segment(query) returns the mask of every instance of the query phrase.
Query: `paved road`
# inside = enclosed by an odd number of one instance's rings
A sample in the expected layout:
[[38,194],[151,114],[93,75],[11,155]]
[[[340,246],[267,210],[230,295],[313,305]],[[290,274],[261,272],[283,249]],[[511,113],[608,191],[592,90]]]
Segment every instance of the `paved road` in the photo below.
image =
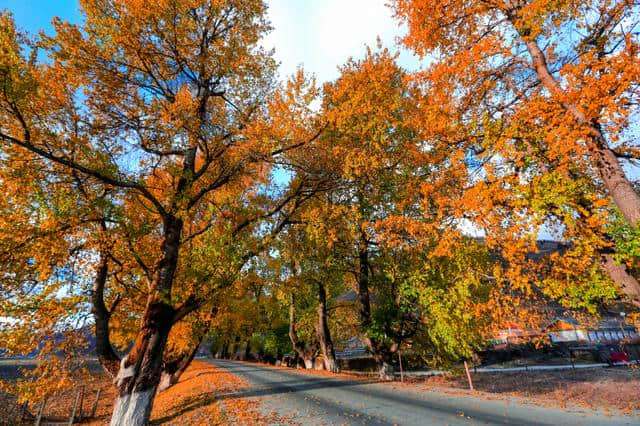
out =
[[586,425],[600,426],[613,425],[640,425],[640,417],[613,416],[581,409],[570,412],[564,410],[530,405],[516,399],[504,400],[489,400],[479,397],[428,392],[396,387],[390,384],[384,384],[307,375],[297,373],[293,370],[273,369],[255,365],[218,360],[208,361],[246,379],[254,385],[250,388],[239,390],[236,394],[220,396],[222,398],[237,397],[256,398],[260,403],[261,410],[266,416],[274,412],[296,424],[313,425],[325,424],[406,425]]

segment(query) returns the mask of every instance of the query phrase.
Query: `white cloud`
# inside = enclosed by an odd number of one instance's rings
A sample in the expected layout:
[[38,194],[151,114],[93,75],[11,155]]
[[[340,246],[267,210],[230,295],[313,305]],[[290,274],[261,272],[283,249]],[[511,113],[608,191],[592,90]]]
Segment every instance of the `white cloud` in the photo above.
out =
[[[281,74],[284,78],[294,72],[297,66],[302,65],[307,72],[316,74],[320,82],[331,80],[338,76],[337,67],[345,63],[349,57],[363,57],[366,44],[375,48],[378,35],[386,46],[393,48],[396,36],[401,35],[401,30],[392,16],[392,11],[385,5],[387,0],[272,0],[269,3],[269,14],[274,30],[265,43],[266,47],[276,47],[276,57],[281,63]],[[404,54],[401,61],[406,64],[411,62],[410,55]]]

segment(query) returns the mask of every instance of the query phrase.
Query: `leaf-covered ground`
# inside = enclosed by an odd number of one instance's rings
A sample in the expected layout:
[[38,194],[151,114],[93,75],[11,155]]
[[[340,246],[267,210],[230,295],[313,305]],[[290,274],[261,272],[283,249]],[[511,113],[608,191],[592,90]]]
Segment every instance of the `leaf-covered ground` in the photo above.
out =
[[[255,403],[246,399],[229,396],[244,388],[251,387],[248,382],[224,370],[202,362],[194,361],[175,386],[157,395],[151,415],[151,424],[160,425],[196,425],[207,424],[211,425],[236,424],[251,425],[269,422],[255,410]],[[113,390],[110,390],[109,398],[105,397],[98,413],[100,419],[93,422],[93,426],[107,423],[112,409]]]
[[[161,393],[156,397],[150,423],[157,425],[165,425],[236,424],[251,425],[268,423],[271,419],[267,419],[255,410],[256,403],[236,396],[238,389],[246,389],[251,386],[248,382],[224,370],[195,360],[175,386]],[[103,374],[97,374],[93,379],[77,385],[85,387],[84,414],[92,409],[97,389],[102,390],[95,418],[87,424],[94,426],[108,424],[113,407],[115,392],[108,377]],[[22,409],[16,403],[15,398],[5,393],[0,392],[0,425],[9,424],[34,424],[26,416],[21,423]],[[45,415],[55,417],[61,420],[69,417],[77,392],[69,391],[51,398],[46,405]],[[39,405],[31,403],[28,410],[33,414],[37,413]]]
[[[640,403],[637,397],[637,391],[640,387],[640,368],[608,368],[588,370],[489,374],[474,375],[474,386],[488,398],[514,396],[527,398],[531,403],[559,407],[576,405],[593,408],[622,410],[627,413],[640,411]],[[233,424],[253,425],[277,422],[286,423],[286,419],[278,419],[260,414],[256,401],[238,396],[253,386],[246,380],[218,367],[196,360],[183,376],[178,384],[157,396],[152,413],[152,424],[162,425]],[[85,413],[91,409],[97,388],[102,389],[95,419],[90,424],[103,425],[108,423],[114,398],[114,390],[106,376],[100,375],[93,380],[84,384],[86,391],[84,406]],[[466,391],[467,383],[464,377],[440,377],[411,379],[406,384],[394,383],[389,386],[408,386],[429,389],[440,388],[445,393]],[[69,416],[75,395],[74,391],[51,399],[48,403],[46,413],[60,417]],[[12,419],[9,424],[16,424],[20,409],[14,403],[14,399],[5,394],[0,394],[0,411],[3,419]],[[362,380],[367,378],[347,373],[333,375],[324,371],[308,370],[297,370],[297,372],[311,375],[337,377],[344,379]],[[30,410],[34,414],[38,408],[31,403]],[[270,367],[280,369],[289,369],[285,367]],[[32,424],[25,419],[25,424]]]

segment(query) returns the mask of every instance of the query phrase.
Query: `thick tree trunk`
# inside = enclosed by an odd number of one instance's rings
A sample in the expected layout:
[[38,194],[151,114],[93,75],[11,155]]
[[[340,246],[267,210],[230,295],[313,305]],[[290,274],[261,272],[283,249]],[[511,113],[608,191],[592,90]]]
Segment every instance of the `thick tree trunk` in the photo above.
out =
[[244,359],[245,361],[250,359],[251,355],[251,338],[247,339],[245,348]]
[[625,173],[617,158],[613,152],[607,145],[603,145],[604,141],[600,130],[598,129],[599,138],[594,138],[598,143],[595,157],[599,173],[611,197],[623,216],[632,227],[637,227],[640,223],[640,198],[627,178]]
[[382,361],[380,364],[379,371],[379,376],[380,380],[389,381],[393,381],[395,378],[395,369],[392,364],[386,361]]
[[614,152],[610,149],[597,119],[590,119],[584,115],[576,103],[565,99],[564,90],[549,70],[545,55],[535,40],[527,40],[526,44],[535,70],[544,87],[554,96],[558,98],[561,105],[573,118],[579,124],[589,130],[590,146],[595,165],[604,184],[612,199],[627,221],[633,227],[637,227],[640,222],[640,197],[631,184]]
[[161,391],[165,390],[179,382],[181,376],[191,364],[204,338],[204,334],[203,333],[194,347],[188,352],[184,353],[178,358],[169,362],[165,362],[162,373],[158,390]]
[[604,271],[609,275],[611,279],[620,285],[623,292],[630,298],[632,303],[640,308],[640,284],[627,270],[626,265],[617,263],[612,254],[602,254],[601,266]]
[[257,356],[258,357],[258,361],[263,362],[264,362],[265,358],[265,351],[264,346],[261,345],[259,348]]
[[164,350],[174,321],[175,309],[164,300],[170,295],[178,259],[178,255],[183,224],[181,220],[173,217],[164,217],[164,238],[161,249],[162,256],[155,267],[148,300],[141,323],[140,330],[128,355],[122,359],[115,381],[117,396],[111,421],[111,426],[142,426],[147,424],[162,372]]
[[119,367],[120,360],[119,356],[115,353],[110,341],[109,321],[111,316],[111,312],[107,308],[104,302],[104,291],[108,273],[108,263],[107,254],[102,252],[100,256],[100,261],[98,266],[94,283],[91,293],[92,313],[94,317],[95,325],[96,353],[99,361],[104,370],[113,378],[117,375]]
[[111,426],[121,426],[138,425],[142,426],[147,424],[153,402],[155,389],[145,389],[147,390],[128,393],[119,394],[116,400],[111,420]]
[[177,384],[180,378],[181,374],[173,373],[166,369],[163,369],[160,380],[158,388],[158,392],[162,392]]
[[237,354],[240,341],[241,340],[239,336],[235,336],[234,339],[234,340],[231,353],[231,359],[237,359],[238,355]]
[[224,359],[228,359],[229,357],[229,347],[230,343],[228,339],[228,338],[224,340],[223,345],[221,349],[221,358]]
[[391,354],[385,354],[381,354],[377,357],[375,357],[376,361],[378,365],[378,372],[380,380],[391,381],[395,379],[395,368],[391,362]]
[[295,298],[292,292],[289,313],[289,337],[295,351],[304,362],[305,368],[312,369],[314,360],[318,349],[318,344],[317,339],[313,339],[309,346],[309,347],[299,340],[295,326]]
[[317,333],[320,346],[323,356],[324,365],[326,370],[332,372],[338,372],[338,368],[336,360],[335,353],[330,331],[327,320],[327,299],[325,287],[321,282],[317,282],[318,288],[318,316]]
[[165,303],[152,300],[148,305],[143,320],[143,325],[130,352],[121,362],[120,369],[116,377],[117,397],[111,421],[111,426],[144,426],[148,421],[156,391],[159,383],[162,370],[162,357],[171,327],[173,316],[173,309]]
[[334,356],[334,358],[324,358],[324,364],[325,370],[326,370],[330,372],[337,373],[341,370],[340,369],[338,365],[337,360]]
[[359,310],[361,325],[365,331],[371,324],[371,316],[369,288],[369,268],[368,245],[365,229],[361,229],[360,234],[360,238],[358,242],[358,247],[359,269],[357,278],[358,284],[358,294],[360,305]]
[[369,335],[367,331],[371,325],[371,314],[369,284],[369,273],[370,269],[369,260],[369,250],[367,238],[364,228],[361,228],[360,237],[358,244],[359,270],[357,277],[358,285],[358,293],[360,304],[360,319],[364,341],[368,349],[371,353],[378,366],[379,375],[382,380],[394,380],[393,367],[391,363],[391,356],[392,352],[389,348],[385,347],[384,343]]

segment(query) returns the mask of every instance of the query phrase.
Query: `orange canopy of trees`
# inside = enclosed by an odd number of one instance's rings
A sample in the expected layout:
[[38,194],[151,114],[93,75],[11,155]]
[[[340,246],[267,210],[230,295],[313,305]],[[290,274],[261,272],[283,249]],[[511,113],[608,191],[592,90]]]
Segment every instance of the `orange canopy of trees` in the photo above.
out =
[[[392,377],[392,356],[405,345],[444,364],[471,357],[504,321],[534,322],[537,299],[556,300],[568,308],[594,313],[603,301],[622,297],[639,306],[640,199],[628,168],[640,155],[632,133],[639,102],[638,4],[629,0],[571,1],[470,1],[391,0],[399,24],[409,27],[402,43],[422,59],[422,68],[412,73],[401,68],[389,49],[368,49],[364,57],[347,61],[336,80],[321,87],[302,69],[281,83],[272,53],[260,45],[271,29],[263,0],[80,0],[85,22],[75,25],[54,19],[54,35],[31,38],[18,29],[8,11],[0,14],[0,185],[0,338],[12,355],[38,350],[42,362],[32,376],[11,388],[25,396],[48,392],[73,380],[73,363],[83,340],[80,324],[92,324],[99,358],[118,390],[112,424],[146,424],[156,391],[174,384],[207,334],[233,336],[236,347],[242,337],[249,352],[252,338],[287,324],[293,348],[304,354],[322,351],[327,367],[335,372],[335,335],[358,334],[379,365],[381,377]],[[543,229],[561,240],[559,250],[540,254],[537,239]],[[337,293],[351,290],[357,295],[353,303],[336,306]]]

